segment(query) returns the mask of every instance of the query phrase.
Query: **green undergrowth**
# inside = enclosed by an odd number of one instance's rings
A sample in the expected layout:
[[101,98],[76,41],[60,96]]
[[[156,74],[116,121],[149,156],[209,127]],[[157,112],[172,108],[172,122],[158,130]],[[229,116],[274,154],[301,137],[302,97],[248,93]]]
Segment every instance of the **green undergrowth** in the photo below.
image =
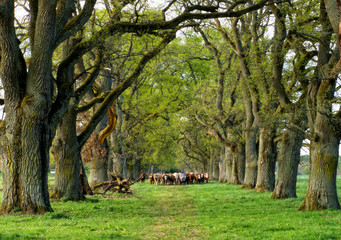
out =
[[[42,215],[22,215],[20,212],[5,216],[0,216],[0,239],[341,239],[341,211],[332,211],[302,212],[297,210],[305,195],[308,179],[300,178],[298,182],[298,199],[272,200],[269,192],[259,193],[252,190],[244,190],[237,186],[215,182],[211,182],[207,184],[182,186],[158,186],[138,183],[133,186],[133,196],[129,196],[117,194],[110,198],[104,198],[99,196],[89,197],[84,201],[74,202],[52,201],[53,212]],[[340,193],[341,179],[338,179],[338,192]]]

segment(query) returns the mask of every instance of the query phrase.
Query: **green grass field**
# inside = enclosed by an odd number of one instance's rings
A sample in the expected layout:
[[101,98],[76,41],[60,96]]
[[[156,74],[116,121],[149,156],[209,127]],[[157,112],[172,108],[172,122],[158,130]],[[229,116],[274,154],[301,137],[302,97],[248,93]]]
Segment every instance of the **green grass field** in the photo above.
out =
[[[296,210],[304,198],[308,179],[300,178],[298,184],[298,199],[276,200],[270,199],[271,192],[257,193],[251,190],[243,190],[238,186],[213,182],[201,185],[175,186],[155,186],[148,183],[143,184],[137,183],[133,187],[134,196],[117,195],[112,199],[98,197],[88,197],[86,201],[78,202],[62,202],[52,201],[54,212],[43,215],[30,215],[26,216],[19,213],[7,216],[0,216],[0,239],[158,239],[341,239],[341,211],[333,211],[301,212]],[[341,193],[341,179],[338,179],[338,192]]]

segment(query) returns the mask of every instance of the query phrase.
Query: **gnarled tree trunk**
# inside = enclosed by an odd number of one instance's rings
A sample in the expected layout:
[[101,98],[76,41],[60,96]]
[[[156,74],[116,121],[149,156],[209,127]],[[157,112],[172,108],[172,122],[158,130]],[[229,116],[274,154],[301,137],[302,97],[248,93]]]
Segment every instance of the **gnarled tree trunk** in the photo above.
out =
[[300,160],[300,152],[304,138],[304,132],[301,131],[293,127],[288,129],[283,135],[281,140],[279,153],[277,159],[278,165],[278,169],[277,180],[275,188],[272,194],[271,198],[280,199],[290,198],[297,197],[296,192],[296,187],[298,167]]
[[[333,24],[335,33],[338,34],[339,46],[338,53],[341,45],[341,39],[335,21],[332,16],[331,11],[337,7],[334,1],[321,1],[320,12],[320,20],[322,28],[320,40],[322,44],[319,46],[318,59],[315,75],[310,83],[309,94],[307,97],[307,105],[312,110],[308,112],[308,121],[311,135],[310,140],[310,172],[307,193],[303,202],[299,208],[299,210],[339,209],[340,209],[340,204],[338,200],[336,184],[336,176],[339,154],[340,130],[340,111],[337,115],[333,115],[332,108],[332,101],[335,95],[335,88],[337,80],[341,67],[341,60],[339,55],[338,60],[333,58],[333,55],[328,54],[331,38],[332,28],[331,21]],[[338,1],[339,10],[341,10],[341,3]],[[326,2],[328,9],[324,8]],[[329,66],[334,66],[334,68],[329,68]]]
[[80,155],[79,157],[80,152],[78,148],[78,143],[76,133],[76,116],[77,114],[74,109],[74,105],[70,103],[68,112],[63,116],[62,120],[58,126],[56,135],[52,145],[51,151],[54,156],[56,168],[55,181],[55,185],[51,194],[51,197],[58,199],[63,198],[70,200],[80,200],[84,198],[83,194],[80,187],[79,177],[80,171]]
[[336,177],[339,154],[339,145],[340,139],[339,132],[335,129],[328,116],[320,113],[318,111],[314,126],[314,130],[312,138],[310,140],[310,172],[307,193],[303,202],[299,208],[299,210],[305,210],[334,209],[340,209],[340,205],[338,200],[336,184]]
[[[48,126],[46,121],[40,119],[44,113],[36,108],[41,102],[38,100],[42,98],[40,95],[32,96],[30,104],[24,103],[18,110],[17,121],[14,121],[15,124],[13,136],[8,138],[8,143],[6,147],[7,155],[3,165],[7,166],[3,170],[3,198],[1,208],[2,212],[8,213],[15,209],[19,209],[26,213],[43,213],[51,210],[49,199],[48,186],[48,177],[49,157],[46,144],[49,142],[48,135]],[[6,119],[10,121],[10,117]]]

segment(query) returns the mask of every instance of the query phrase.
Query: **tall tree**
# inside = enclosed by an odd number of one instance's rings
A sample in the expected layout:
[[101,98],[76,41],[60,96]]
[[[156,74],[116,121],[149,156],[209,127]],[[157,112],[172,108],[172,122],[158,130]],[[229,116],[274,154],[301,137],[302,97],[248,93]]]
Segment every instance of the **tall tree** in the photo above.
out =
[[[332,101],[335,96],[335,88],[341,64],[340,56],[335,52],[339,52],[341,40],[338,36],[338,43],[335,49],[331,49],[332,37],[333,33],[339,35],[336,17],[335,10],[338,9],[335,1],[320,1],[320,15],[319,17],[321,32],[317,63],[315,69],[314,75],[310,82],[307,98],[308,114],[308,123],[310,131],[310,172],[307,193],[303,202],[299,208],[301,210],[314,210],[330,208],[333,209],[340,209],[340,204],[338,200],[336,184],[336,173],[339,153],[338,150],[340,139],[340,111],[334,115]],[[339,7],[340,2],[336,1]]]

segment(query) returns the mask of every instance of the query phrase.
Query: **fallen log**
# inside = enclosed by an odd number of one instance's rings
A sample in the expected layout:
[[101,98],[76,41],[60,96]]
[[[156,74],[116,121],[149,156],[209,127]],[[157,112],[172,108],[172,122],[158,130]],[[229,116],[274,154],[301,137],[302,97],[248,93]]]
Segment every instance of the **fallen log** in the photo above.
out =
[[116,176],[117,175],[112,175],[112,179],[111,181],[107,181],[97,184],[92,187],[92,191],[93,190],[100,188],[103,189],[103,192],[99,194],[104,195],[110,190],[113,192],[121,193],[132,194],[130,187],[132,185],[140,180],[140,178],[137,179],[133,181],[130,180],[130,178],[123,179],[121,182],[120,177]]

